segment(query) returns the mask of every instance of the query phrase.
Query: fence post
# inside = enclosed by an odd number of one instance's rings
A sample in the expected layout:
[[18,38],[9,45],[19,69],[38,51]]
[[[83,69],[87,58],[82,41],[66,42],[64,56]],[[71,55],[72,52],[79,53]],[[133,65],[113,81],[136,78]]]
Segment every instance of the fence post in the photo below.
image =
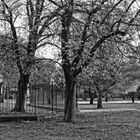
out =
[[54,110],[53,105],[53,96],[54,92],[53,94],[54,90],[54,86],[52,81],[52,114],[53,112],[53,108]]
[[76,111],[78,111],[78,93],[77,84],[76,87]]
[[42,104],[44,107],[44,87],[42,85],[41,91],[43,100],[42,98]]
[[40,93],[39,95],[40,91],[40,87],[37,87],[36,91],[38,100],[38,108],[40,104]]
[[35,92],[35,106],[34,110],[35,112],[34,112],[36,116],[36,112],[37,99],[36,91],[36,87],[34,88],[35,90],[34,94]]
[[56,111],[57,109],[57,88],[56,90]]

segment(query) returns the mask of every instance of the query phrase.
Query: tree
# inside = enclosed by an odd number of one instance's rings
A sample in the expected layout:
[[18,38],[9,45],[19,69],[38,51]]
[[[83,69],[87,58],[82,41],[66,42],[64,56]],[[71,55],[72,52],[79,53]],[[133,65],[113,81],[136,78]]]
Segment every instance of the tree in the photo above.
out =
[[74,91],[76,81],[76,77],[82,72],[82,70],[88,66],[95,55],[97,50],[100,48],[103,43],[108,42],[112,42],[116,37],[121,38],[127,38],[126,33],[127,35],[130,28],[133,24],[138,15],[140,11],[139,9],[134,14],[131,9],[133,4],[135,3],[135,0],[128,2],[124,0],[110,1],[112,0],[104,0],[100,1],[100,0],[95,1],[91,0],[87,1],[69,0],[63,1],[64,0],[58,1],[48,0],[51,2],[57,7],[61,8],[65,5],[65,8],[59,16],[60,17],[58,23],[60,23],[59,29],[60,29],[61,54],[62,58],[62,67],[64,71],[65,81],[66,85],[65,98],[65,102],[64,121],[69,122],[73,120],[74,116],[74,100],[75,96]]
[[140,99],[140,86],[138,86],[136,91],[137,93],[137,98]]
[[[12,111],[25,111],[24,109],[25,95],[27,90],[27,86],[29,82],[29,78],[31,74],[31,70],[36,61],[35,53],[38,48],[45,45],[44,43],[44,39],[48,38],[54,35],[52,35],[50,29],[49,31],[48,25],[52,23],[54,18],[59,11],[60,11],[59,8],[55,9],[52,12],[50,6],[52,5],[48,5],[48,1],[40,0],[29,0],[23,1],[21,0],[17,1],[13,0],[11,1],[1,0],[0,7],[1,8],[0,15],[1,16],[0,20],[5,22],[4,23],[6,24],[6,28],[8,29],[8,35],[3,34],[3,38],[4,37],[10,40],[11,46],[10,50],[12,51],[19,74],[18,87],[18,92],[15,107]],[[17,24],[19,25],[17,28]],[[20,36],[24,36],[23,38]]]
[[[101,58],[92,62],[85,71],[84,74],[87,78],[86,81],[90,81],[91,84],[90,85],[92,88],[93,86],[96,92],[98,101],[97,104],[97,108],[102,108],[102,99],[103,93],[105,97],[105,95],[109,89],[110,88],[116,84],[119,79],[119,78],[121,74],[120,68],[118,63],[117,63],[115,59],[112,59],[111,55],[107,54],[109,55],[106,55],[106,58],[98,55],[97,58]],[[107,50],[107,49],[108,48],[104,49]]]
[[97,94],[96,91],[93,90],[92,92],[90,86],[89,88],[89,94],[90,100],[90,104],[93,104],[93,101]]
[[78,75],[77,79],[76,80],[76,88],[78,88],[80,92],[77,93],[80,94],[82,96],[83,100],[87,100],[87,96],[88,97],[90,98],[90,104],[93,104],[94,97],[95,99],[97,96],[94,86],[93,81],[93,79],[91,78],[89,73],[94,70],[91,69],[91,71],[87,68],[85,72],[83,70],[82,74]]

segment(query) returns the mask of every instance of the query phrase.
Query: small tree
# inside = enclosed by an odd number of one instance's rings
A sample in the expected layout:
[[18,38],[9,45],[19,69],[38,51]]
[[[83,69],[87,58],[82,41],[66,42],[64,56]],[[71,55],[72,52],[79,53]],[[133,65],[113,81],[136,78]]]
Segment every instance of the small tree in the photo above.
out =
[[[90,81],[90,86],[94,87],[96,94],[98,98],[98,102],[97,106],[98,108],[102,108],[102,97],[104,93],[105,99],[106,101],[107,99],[107,93],[109,89],[113,86],[121,79],[122,75],[121,59],[120,56],[121,55],[119,52],[115,54],[115,52],[113,52],[118,50],[113,49],[108,46],[105,46],[101,48],[104,49],[97,52],[99,53],[96,53],[95,59],[88,67],[83,73],[84,76],[85,74],[85,81]],[[111,52],[108,50],[111,49]],[[119,59],[120,57],[120,61]]]
[[137,93],[137,97],[140,101],[140,86],[138,86],[136,91]]
[[91,88],[89,86],[89,94],[90,100],[90,104],[93,104],[93,101],[96,96],[97,95],[95,90],[91,91]]

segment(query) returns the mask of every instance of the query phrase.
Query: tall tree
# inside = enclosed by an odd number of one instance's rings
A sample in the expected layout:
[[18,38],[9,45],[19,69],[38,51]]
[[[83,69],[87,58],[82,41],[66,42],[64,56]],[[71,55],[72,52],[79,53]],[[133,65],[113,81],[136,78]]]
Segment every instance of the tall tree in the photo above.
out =
[[132,11],[132,7],[136,0],[133,0],[128,2],[125,0],[119,0],[115,1],[109,0],[95,0],[97,1],[90,0],[86,1],[70,0],[64,0],[58,1],[48,0],[56,7],[63,8],[61,7],[66,6],[65,8],[59,16],[59,25],[60,23],[59,29],[57,25],[57,27],[60,32],[61,52],[62,60],[62,67],[64,71],[65,81],[66,86],[65,97],[65,102],[64,121],[69,122],[73,120],[74,116],[74,100],[75,96],[74,91],[75,86],[76,78],[82,71],[82,70],[88,66],[95,55],[97,50],[100,48],[103,43],[107,42],[111,42],[117,37],[122,38],[127,38],[126,34],[128,34],[131,27],[135,21],[135,20],[139,14],[140,10]]
[[58,12],[59,8],[55,9],[55,7],[52,12],[51,5],[48,4],[48,1],[40,0],[28,0],[24,1],[20,0],[18,1],[14,0],[10,1],[5,0],[1,0],[0,3],[0,10],[1,8],[0,15],[1,16],[0,20],[7,24],[6,25],[8,32],[9,30],[9,35],[7,36],[2,35],[10,40],[11,42],[11,50],[15,59],[16,65],[19,72],[18,91],[15,107],[12,111],[24,111],[25,95],[27,90],[27,86],[29,82],[29,78],[31,74],[31,71],[32,67],[35,63],[35,56],[36,50],[40,47],[44,45],[44,39],[48,38],[48,37],[52,36],[51,32],[47,26],[51,23]]

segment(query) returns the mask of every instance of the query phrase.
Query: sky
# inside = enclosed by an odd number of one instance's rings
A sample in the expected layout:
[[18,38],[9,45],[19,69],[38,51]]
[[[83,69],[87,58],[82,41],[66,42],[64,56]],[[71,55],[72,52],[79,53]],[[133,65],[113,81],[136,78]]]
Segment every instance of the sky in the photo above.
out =
[[54,53],[55,54],[58,53],[58,49],[57,49],[52,46],[46,46],[48,45],[45,46],[41,48],[36,51],[36,56],[41,57],[54,59],[55,57]]

